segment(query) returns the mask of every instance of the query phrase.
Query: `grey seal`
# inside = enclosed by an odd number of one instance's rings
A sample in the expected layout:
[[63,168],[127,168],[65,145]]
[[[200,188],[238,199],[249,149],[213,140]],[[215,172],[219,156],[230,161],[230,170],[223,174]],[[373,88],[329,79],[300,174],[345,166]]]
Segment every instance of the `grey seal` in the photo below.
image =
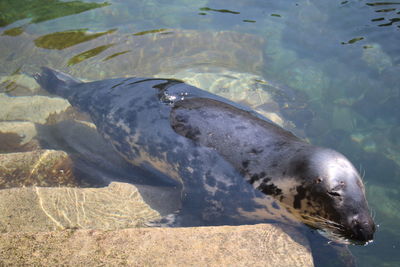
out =
[[206,225],[219,224],[235,224],[265,222],[270,220],[289,223],[303,223],[324,233],[328,238],[343,243],[367,243],[373,240],[375,226],[368,207],[363,183],[359,174],[347,158],[335,150],[314,146],[278,126],[259,114],[243,106],[177,80],[153,78],[123,78],[89,82],[82,82],[66,74],[47,68],[42,68],[42,72],[34,76],[38,83],[49,92],[67,98],[72,105],[89,114],[103,137],[110,142],[118,153],[129,163],[157,173],[161,173],[182,184],[182,207],[179,213],[181,225],[185,225],[185,214],[192,218],[188,224]]

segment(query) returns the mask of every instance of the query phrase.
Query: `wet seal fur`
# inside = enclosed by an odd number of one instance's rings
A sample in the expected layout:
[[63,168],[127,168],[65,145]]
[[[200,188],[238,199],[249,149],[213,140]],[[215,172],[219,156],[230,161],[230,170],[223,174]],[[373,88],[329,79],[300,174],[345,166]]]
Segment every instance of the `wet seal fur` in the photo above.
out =
[[[287,222],[302,222],[325,233],[329,238],[343,243],[354,242],[364,244],[372,240],[376,228],[369,211],[361,178],[355,168],[342,154],[330,149],[313,146],[271,122],[264,117],[247,108],[177,80],[166,79],[122,78],[84,83],[60,72],[44,67],[42,73],[35,76],[39,84],[47,91],[67,98],[71,104],[88,113],[100,132],[128,162],[146,169],[163,173],[182,184],[182,207],[179,214],[194,216],[190,223],[202,225],[264,222],[268,220]],[[186,224],[182,218],[181,224]]]

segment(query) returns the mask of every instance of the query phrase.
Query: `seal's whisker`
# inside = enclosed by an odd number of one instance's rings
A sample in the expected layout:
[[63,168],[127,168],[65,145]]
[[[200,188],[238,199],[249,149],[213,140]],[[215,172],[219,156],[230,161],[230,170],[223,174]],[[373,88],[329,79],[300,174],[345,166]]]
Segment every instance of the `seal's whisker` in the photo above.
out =
[[370,208],[370,214],[373,220],[375,220],[376,213],[374,209],[372,208]]
[[363,182],[364,182],[364,178],[366,173],[365,169],[363,168],[361,163],[360,162],[359,169],[360,177]]
[[327,225],[329,229],[342,230],[343,230],[343,227],[341,226],[328,223],[326,223],[322,226],[326,226],[324,227],[325,229]]
[[319,219],[321,223],[326,224],[324,225],[331,227],[329,228],[334,228],[339,230],[343,230],[345,228],[340,224],[338,223],[322,217],[320,216],[318,216],[314,217]]
[[341,231],[344,230],[344,226],[335,222],[317,215],[313,217],[309,216],[303,216],[303,222],[310,225],[314,225],[316,227],[320,229],[328,229],[337,231]]
[[329,242],[334,241],[335,241],[339,243],[346,244],[350,244],[349,239],[345,238],[342,234],[335,232],[331,231],[328,229],[323,229],[325,230],[321,230],[317,231],[322,234],[321,235],[325,236],[325,237],[330,239],[328,242],[327,244],[331,244]]

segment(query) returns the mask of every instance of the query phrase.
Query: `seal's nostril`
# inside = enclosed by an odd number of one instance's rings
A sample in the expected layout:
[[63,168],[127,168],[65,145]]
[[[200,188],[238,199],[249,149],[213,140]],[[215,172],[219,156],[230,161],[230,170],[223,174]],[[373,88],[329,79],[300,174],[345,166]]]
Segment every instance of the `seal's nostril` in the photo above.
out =
[[356,231],[360,231],[362,228],[362,226],[357,218],[354,218],[353,220],[352,218],[351,225],[355,230]]
[[340,196],[340,193],[333,191],[328,191],[328,194],[334,197],[336,197]]

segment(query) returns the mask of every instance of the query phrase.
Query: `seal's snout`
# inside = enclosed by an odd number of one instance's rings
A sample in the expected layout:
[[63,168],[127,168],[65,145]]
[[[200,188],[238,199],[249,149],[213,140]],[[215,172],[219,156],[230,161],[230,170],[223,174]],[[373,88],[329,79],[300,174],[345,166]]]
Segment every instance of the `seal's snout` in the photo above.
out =
[[373,236],[376,229],[375,223],[373,221],[369,216],[365,218],[363,218],[358,215],[355,215],[351,220],[350,224],[350,228],[352,232],[351,236],[353,240],[358,241],[364,243],[366,243],[373,240]]

